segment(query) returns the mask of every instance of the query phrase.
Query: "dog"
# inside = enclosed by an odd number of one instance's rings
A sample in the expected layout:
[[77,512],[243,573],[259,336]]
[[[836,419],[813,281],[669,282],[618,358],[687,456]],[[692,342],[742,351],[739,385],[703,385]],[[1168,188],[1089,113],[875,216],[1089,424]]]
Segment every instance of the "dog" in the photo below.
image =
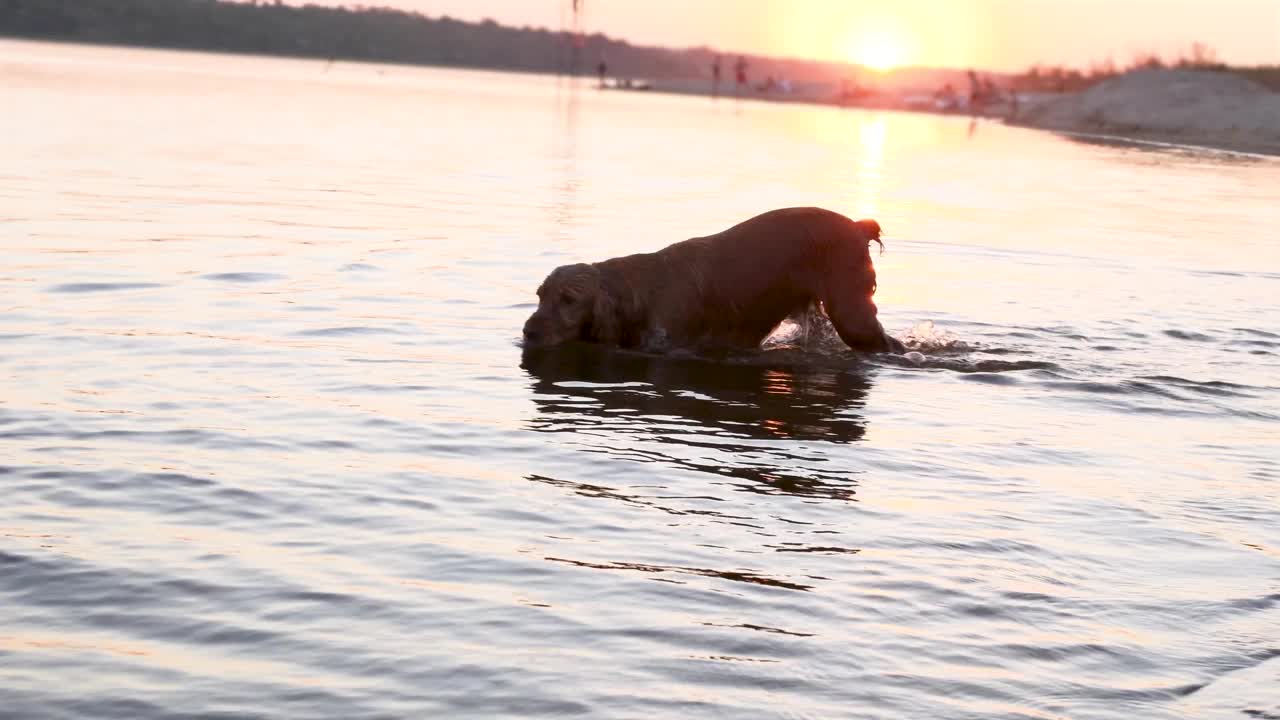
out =
[[846,346],[860,352],[904,352],[902,344],[888,335],[878,320],[875,302],[876,276],[869,249],[870,242],[880,242],[881,226],[874,220],[852,220],[836,212],[818,208],[789,208],[766,212],[719,233],[678,242],[659,251],[555,268],[537,290],[539,305],[522,328],[525,348],[547,347],[578,340],[631,349],[660,352],[680,349],[694,351],[756,349],[784,319],[822,308]]

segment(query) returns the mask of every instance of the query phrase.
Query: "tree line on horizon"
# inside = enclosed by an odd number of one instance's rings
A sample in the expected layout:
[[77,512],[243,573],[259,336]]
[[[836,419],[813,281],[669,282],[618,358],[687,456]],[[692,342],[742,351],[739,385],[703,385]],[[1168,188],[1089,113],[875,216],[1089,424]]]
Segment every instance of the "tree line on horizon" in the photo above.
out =
[[[366,61],[498,69],[529,72],[594,74],[597,62],[606,61],[611,75],[651,79],[707,79],[719,53],[709,48],[672,49],[637,46],[596,33],[576,39],[571,33],[544,28],[504,26],[492,20],[471,22],[387,8],[287,4],[280,0],[237,2],[226,0],[0,0],[0,35],[33,39]],[[857,70],[852,66],[839,63],[746,56],[754,75],[762,78],[767,74],[835,83]],[[727,56],[720,61],[727,69],[732,60]]]
[[[593,73],[597,62],[606,61],[610,75],[655,80],[707,80],[717,58],[726,71],[739,56],[719,53],[707,47],[682,49],[637,46],[596,33],[577,38],[566,32],[544,28],[504,26],[492,20],[471,22],[386,8],[285,4],[282,0],[235,2],[228,0],[0,0],[0,36],[59,41],[214,51],[550,73]],[[1108,62],[1085,72],[1070,68],[1037,66],[1022,74],[998,76],[1000,81],[1022,91],[1067,91],[1080,89],[1136,67],[1170,66],[1230,69],[1280,90],[1280,68],[1226,68],[1206,46],[1196,45],[1191,55],[1169,63],[1150,53],[1123,70]],[[862,68],[846,63],[750,56],[745,57],[755,82],[768,77],[833,87],[855,84],[869,76]],[[963,82],[964,71],[906,67],[875,78],[871,83],[922,88]]]

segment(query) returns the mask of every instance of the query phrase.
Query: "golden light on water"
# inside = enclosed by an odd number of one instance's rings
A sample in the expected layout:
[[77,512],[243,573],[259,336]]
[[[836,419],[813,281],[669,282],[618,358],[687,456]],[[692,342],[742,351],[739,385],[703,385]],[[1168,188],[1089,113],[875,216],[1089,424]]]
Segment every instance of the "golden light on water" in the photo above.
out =
[[883,183],[883,172],[885,149],[887,134],[887,122],[883,115],[877,114],[861,121],[858,128],[859,149],[856,174],[857,216],[863,218],[874,218],[880,213],[880,199]]

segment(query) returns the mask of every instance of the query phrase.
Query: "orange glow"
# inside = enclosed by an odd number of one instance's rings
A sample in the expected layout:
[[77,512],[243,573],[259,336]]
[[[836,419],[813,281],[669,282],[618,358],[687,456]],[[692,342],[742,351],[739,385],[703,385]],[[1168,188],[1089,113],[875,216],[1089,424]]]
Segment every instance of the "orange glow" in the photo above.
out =
[[[1100,3],[994,0],[898,0],[894,2],[854,2],[850,0],[649,0],[645,2],[593,0],[587,3],[587,32],[600,32],[636,43],[681,47],[709,46],[734,55],[740,52],[851,62],[877,68],[915,66],[1021,71],[1034,64],[1066,64],[1080,69],[1112,56],[1117,62],[1128,61],[1136,51],[1156,51],[1173,58],[1196,39],[1216,49],[1225,61],[1238,64],[1274,64],[1277,59],[1277,3],[1266,0],[1179,1],[1128,0]],[[390,5],[416,11],[477,21],[490,17],[505,24],[556,27],[564,3],[523,0],[379,0],[366,5]],[[858,50],[862,31],[886,32],[897,52]],[[352,5],[348,0],[308,0],[331,5]]]
[[848,59],[852,62],[882,73],[902,65],[908,60],[908,48],[905,40],[900,34],[884,29],[868,28],[861,31],[856,32],[848,47]]

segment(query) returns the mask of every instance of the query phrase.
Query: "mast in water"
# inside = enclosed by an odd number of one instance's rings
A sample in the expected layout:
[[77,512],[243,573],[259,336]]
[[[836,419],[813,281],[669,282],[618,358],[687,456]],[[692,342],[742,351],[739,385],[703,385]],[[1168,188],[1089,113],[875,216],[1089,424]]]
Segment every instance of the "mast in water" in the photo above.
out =
[[570,48],[569,75],[578,75],[581,63],[581,57],[585,44],[585,39],[583,27],[584,0],[570,0],[571,18],[571,24],[568,30],[563,30],[564,25],[563,6],[562,4],[562,31],[567,37]]

